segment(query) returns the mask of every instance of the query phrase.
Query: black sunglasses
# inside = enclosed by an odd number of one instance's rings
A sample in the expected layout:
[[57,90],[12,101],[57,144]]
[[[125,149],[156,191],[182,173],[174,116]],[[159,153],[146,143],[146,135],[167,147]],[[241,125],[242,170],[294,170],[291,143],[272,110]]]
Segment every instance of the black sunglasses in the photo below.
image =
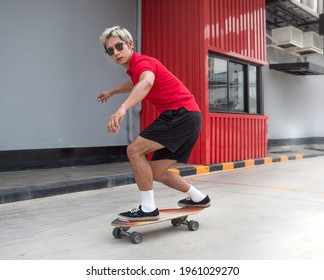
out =
[[114,45],[116,46],[112,47],[106,49],[106,53],[110,56],[112,56],[114,54],[115,48],[118,51],[122,51],[123,49],[123,44],[126,42],[120,42],[116,44]]

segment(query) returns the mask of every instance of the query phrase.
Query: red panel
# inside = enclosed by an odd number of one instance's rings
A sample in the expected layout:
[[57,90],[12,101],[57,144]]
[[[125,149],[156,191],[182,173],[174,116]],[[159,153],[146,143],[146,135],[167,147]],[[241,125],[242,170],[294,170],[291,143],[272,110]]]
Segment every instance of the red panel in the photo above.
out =
[[210,114],[210,130],[212,133],[209,143],[212,147],[207,164],[211,163],[233,161],[256,158],[262,158],[267,156],[267,116],[246,115],[230,114]]
[[265,27],[264,22],[265,4],[265,0],[210,0],[206,2],[208,6],[208,15],[205,16],[210,20],[209,37],[210,38],[209,43],[210,50],[249,61],[264,65],[267,64],[265,53]]
[[[160,60],[163,64],[185,84],[194,95],[202,110],[204,109],[205,95],[205,64],[204,59],[205,55],[204,36],[204,5],[201,5],[202,1],[192,0],[142,0],[142,53],[153,56]],[[141,116],[141,127],[142,129],[152,122],[158,116],[158,112],[149,104],[144,101]],[[195,148],[197,151],[192,154],[189,162],[201,162],[201,156],[205,154],[200,151],[201,147],[201,138],[205,133],[206,129],[203,129]]]

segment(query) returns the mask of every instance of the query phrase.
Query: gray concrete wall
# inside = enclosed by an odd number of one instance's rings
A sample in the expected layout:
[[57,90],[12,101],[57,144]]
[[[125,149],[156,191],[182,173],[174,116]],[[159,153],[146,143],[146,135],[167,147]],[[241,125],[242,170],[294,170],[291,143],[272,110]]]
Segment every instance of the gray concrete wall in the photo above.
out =
[[[122,126],[121,131],[117,136],[108,135],[106,131],[106,122],[108,117],[124,99],[125,95],[113,98],[109,103],[103,105],[96,102],[96,98],[99,93],[129,79],[125,73],[125,69],[114,64],[104,52],[99,40],[100,33],[107,27],[118,24],[129,29],[136,39],[137,23],[137,1],[128,0],[1,0],[0,6],[0,151],[10,150],[77,147],[114,146],[125,145],[129,142],[127,117]],[[134,112],[135,131],[139,129],[139,113]]]
[[[264,98],[265,114],[269,116],[269,127],[268,135],[269,139],[309,138],[316,137],[324,137],[324,127],[323,123],[324,115],[323,107],[324,101],[323,87],[324,81],[324,76],[296,76],[268,69],[270,67],[264,67]],[[303,61],[305,58],[299,58],[295,56],[281,53],[270,47],[266,50],[269,63],[274,62],[290,62]],[[324,59],[323,55],[316,55],[307,57],[307,61],[319,65],[324,66]]]

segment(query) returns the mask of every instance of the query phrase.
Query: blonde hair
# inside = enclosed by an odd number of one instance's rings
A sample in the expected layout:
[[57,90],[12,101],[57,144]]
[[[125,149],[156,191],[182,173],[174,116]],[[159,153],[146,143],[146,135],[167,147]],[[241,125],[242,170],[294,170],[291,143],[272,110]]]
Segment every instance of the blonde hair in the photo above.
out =
[[100,38],[100,40],[104,48],[105,48],[106,41],[111,37],[119,37],[122,41],[126,42],[130,40],[133,41],[133,40],[132,36],[128,30],[119,26],[112,26],[114,27],[106,28],[104,31],[101,35]]

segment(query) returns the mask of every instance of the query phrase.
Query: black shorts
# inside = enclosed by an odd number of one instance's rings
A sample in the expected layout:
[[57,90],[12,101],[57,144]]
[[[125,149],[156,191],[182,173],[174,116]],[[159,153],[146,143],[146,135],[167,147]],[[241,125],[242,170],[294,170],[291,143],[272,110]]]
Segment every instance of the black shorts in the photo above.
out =
[[201,125],[201,112],[193,112],[187,111],[183,106],[177,110],[171,110],[163,112],[157,119],[140,133],[140,136],[144,138],[158,143],[164,146],[162,149],[155,151],[152,160],[171,159],[183,163],[187,163],[191,153],[200,133]]

